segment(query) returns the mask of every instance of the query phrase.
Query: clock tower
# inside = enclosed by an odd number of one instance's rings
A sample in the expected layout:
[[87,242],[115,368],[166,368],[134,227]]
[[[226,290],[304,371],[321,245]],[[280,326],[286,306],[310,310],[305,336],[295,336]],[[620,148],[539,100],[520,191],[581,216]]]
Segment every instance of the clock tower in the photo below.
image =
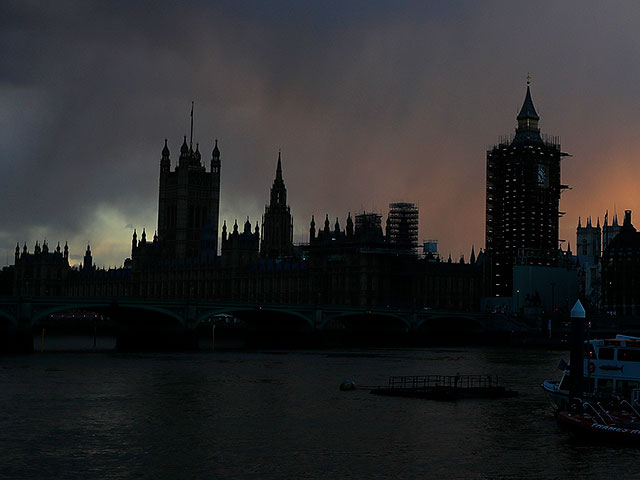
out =
[[529,265],[552,266],[556,264],[559,246],[558,241],[559,201],[562,190],[567,187],[561,184],[561,158],[568,154],[562,153],[558,137],[542,137],[540,133],[539,118],[533,103],[528,81],[527,90],[521,110],[517,117],[517,127],[513,136],[506,138],[487,152],[486,173],[486,253],[490,259],[488,276],[489,292],[492,296],[512,296],[513,265]]

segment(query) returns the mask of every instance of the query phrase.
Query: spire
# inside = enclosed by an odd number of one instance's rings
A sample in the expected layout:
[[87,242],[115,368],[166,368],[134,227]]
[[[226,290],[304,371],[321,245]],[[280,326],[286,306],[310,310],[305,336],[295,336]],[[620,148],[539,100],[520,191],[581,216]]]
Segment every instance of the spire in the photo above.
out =
[[539,118],[532,101],[530,89],[530,78],[528,75],[527,82],[527,88],[525,98],[521,110],[517,117],[516,137],[514,138],[514,142],[519,141],[526,141],[541,142],[540,131],[538,124]]
[[180,150],[181,152],[181,157],[186,156],[189,152],[189,146],[187,145],[186,138],[187,138],[185,134],[184,137],[183,143]]
[[201,155],[199,151],[199,143],[196,143],[195,158],[198,163],[200,163],[201,157]]
[[313,214],[312,217],[310,224],[310,242],[314,241],[316,236],[316,230],[315,225],[316,227],[314,216]]
[[576,228],[582,228],[581,225],[581,217],[579,215],[578,223],[578,227]]
[[189,151],[193,151],[192,147],[193,141],[193,127],[194,107],[194,102],[192,101],[191,113],[190,118],[190,136]]
[[346,231],[347,237],[353,237],[354,233],[354,226],[352,218],[350,213],[349,211],[346,226]]
[[598,215],[597,220],[597,224],[596,228],[599,229],[601,228],[599,217]]
[[282,175],[281,155],[281,151],[279,150],[278,154],[278,158],[276,174],[276,181],[283,182]]
[[170,151],[168,147],[168,141],[166,137],[165,139],[164,147],[162,150],[162,157],[164,158],[166,157],[167,159],[170,155]]
[[336,223],[335,221],[334,231],[336,235],[340,233],[340,231],[339,220],[337,216],[336,219]]
[[215,159],[219,159],[220,157],[220,152],[218,146],[218,141],[216,138],[214,148],[212,152],[212,158]]
[[[527,88],[525,98],[520,112],[517,117],[518,120],[525,119],[534,120],[538,121],[540,117],[538,115],[533,104],[530,89],[530,83],[528,80],[527,84]],[[528,126],[534,127],[529,124]]]
[[282,173],[281,152],[279,151],[275,178],[271,190],[271,199],[270,204],[271,208],[275,208],[286,209],[286,188],[283,179]]
[[474,247],[472,244],[472,248],[470,258],[470,264],[475,264],[476,262],[476,257]]
[[327,234],[331,233],[330,232],[330,223],[328,218],[328,214],[326,214],[326,216],[324,224],[324,232]]

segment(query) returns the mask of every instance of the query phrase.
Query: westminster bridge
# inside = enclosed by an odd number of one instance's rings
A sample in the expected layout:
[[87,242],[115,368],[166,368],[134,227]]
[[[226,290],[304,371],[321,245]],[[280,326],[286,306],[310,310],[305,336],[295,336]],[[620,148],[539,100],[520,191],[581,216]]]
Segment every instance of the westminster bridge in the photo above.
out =
[[[41,296],[35,297],[0,297],[0,324],[8,339],[3,349],[26,351],[32,350],[33,335],[44,322],[50,325],[67,312],[86,311],[109,318],[118,325],[118,337],[128,337],[127,346],[133,349],[143,337],[148,337],[150,332],[168,338],[190,338],[199,326],[233,317],[243,322],[247,331],[261,337],[271,334],[284,335],[309,335],[331,332],[349,333],[353,336],[368,335],[389,336],[415,334],[423,338],[431,336],[487,335],[517,330],[522,328],[507,316],[466,311],[332,305],[305,305],[259,304],[206,300],[179,300],[127,297],[115,298],[59,297]],[[171,345],[190,346],[188,341]]]

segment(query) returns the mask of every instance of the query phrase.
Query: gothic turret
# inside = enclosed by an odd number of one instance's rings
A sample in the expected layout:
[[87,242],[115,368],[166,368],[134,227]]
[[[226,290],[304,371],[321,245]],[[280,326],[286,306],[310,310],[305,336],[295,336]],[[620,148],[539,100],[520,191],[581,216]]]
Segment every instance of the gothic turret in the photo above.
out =
[[132,240],[132,256],[137,247],[137,236],[136,229],[134,229]]
[[346,234],[348,238],[352,238],[354,235],[354,224],[350,213],[349,211],[346,226]]
[[199,143],[196,143],[196,149],[194,155],[194,162],[199,165],[202,163],[200,163],[201,159],[201,155],[199,151]]
[[181,166],[185,166],[189,164],[190,157],[189,148],[189,147],[186,141],[186,135],[184,135],[184,139],[180,151],[179,165]]
[[83,267],[84,270],[91,269],[93,265],[92,262],[92,256],[90,248],[90,245],[87,245],[87,247],[84,258]]
[[161,174],[164,173],[168,173],[170,170],[170,152],[168,148],[167,141],[166,137],[164,147],[162,151],[161,164],[160,162],[161,168]]
[[310,225],[310,242],[312,242],[315,240],[316,234],[315,220],[313,214],[312,217]]

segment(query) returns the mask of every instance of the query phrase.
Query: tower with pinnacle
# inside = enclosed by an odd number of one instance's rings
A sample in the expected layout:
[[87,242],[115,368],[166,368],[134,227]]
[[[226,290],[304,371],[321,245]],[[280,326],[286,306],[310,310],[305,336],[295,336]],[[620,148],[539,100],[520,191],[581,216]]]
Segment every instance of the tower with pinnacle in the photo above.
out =
[[558,138],[542,138],[539,126],[539,118],[533,103],[528,80],[527,89],[522,107],[517,117],[517,126],[514,137],[503,140],[487,152],[486,163],[486,253],[490,261],[488,275],[488,291],[493,296],[512,296],[513,266],[517,264],[551,266],[556,264],[558,249],[559,202],[562,189],[568,188],[561,184],[561,158],[568,154],[562,153]]
[[172,172],[170,154],[167,139],[162,151],[160,170],[158,219],[158,236],[163,256],[169,258],[192,258],[201,256],[201,248],[204,234],[207,238],[207,256],[212,251],[217,253],[220,188],[220,151],[216,140],[211,156],[210,167],[208,171],[202,161],[198,143],[193,150],[193,111],[192,109],[191,136],[189,143],[185,134],[178,163]]
[[293,221],[289,206],[287,203],[287,193],[282,173],[281,153],[279,151],[276,171],[276,175],[270,193],[270,203],[266,206],[262,221],[262,238],[260,250],[261,256],[273,258],[291,256],[293,252]]

